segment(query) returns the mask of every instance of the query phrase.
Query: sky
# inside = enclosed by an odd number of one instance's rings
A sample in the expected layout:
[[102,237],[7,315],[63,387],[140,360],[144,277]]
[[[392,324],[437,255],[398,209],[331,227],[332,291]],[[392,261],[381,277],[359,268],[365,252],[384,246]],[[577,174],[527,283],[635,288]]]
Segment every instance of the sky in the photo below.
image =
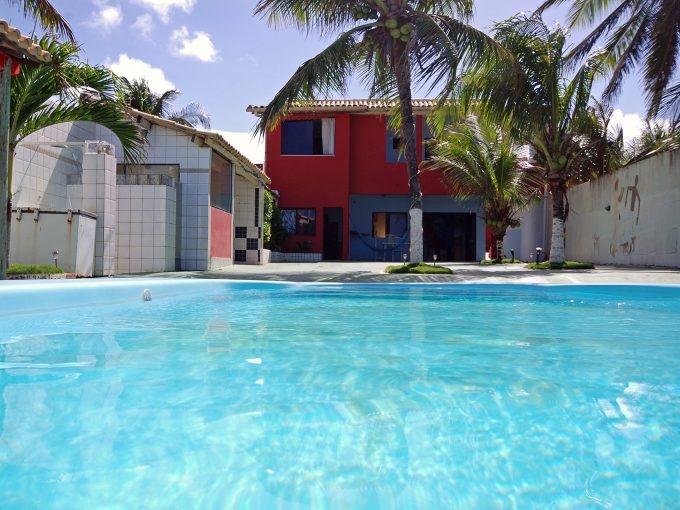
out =
[[[191,102],[200,102],[211,115],[212,129],[218,131],[254,162],[263,162],[263,147],[249,135],[255,125],[255,117],[245,111],[249,104],[266,105],[300,64],[323,49],[331,40],[289,29],[275,29],[252,13],[257,0],[51,0],[53,4],[71,24],[82,50],[82,58],[93,65],[107,65],[117,73],[131,79],[146,78],[153,90],[160,92],[177,88],[182,94],[175,104],[178,109]],[[641,115],[645,111],[637,77],[628,79],[617,105],[613,122],[622,124],[627,138],[634,136],[642,127]],[[487,30],[496,21],[502,20],[520,11],[531,12],[541,0],[477,0],[474,26]],[[15,6],[0,0],[0,16],[27,34],[31,33],[34,23],[23,18]],[[564,22],[566,7],[549,10],[543,17],[549,23]],[[357,84],[352,84],[348,95],[355,98],[366,97],[366,92]],[[579,32],[574,32],[573,43],[578,42]],[[419,97],[417,89],[413,96]]]

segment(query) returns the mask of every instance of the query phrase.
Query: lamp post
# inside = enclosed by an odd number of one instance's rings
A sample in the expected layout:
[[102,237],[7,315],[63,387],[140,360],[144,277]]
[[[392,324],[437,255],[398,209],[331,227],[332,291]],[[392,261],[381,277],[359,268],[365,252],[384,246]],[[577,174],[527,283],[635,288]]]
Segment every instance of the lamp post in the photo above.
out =
[[541,256],[542,252],[542,247],[536,247],[536,263],[538,264],[540,261]]
[[438,256],[435,252],[435,254],[433,254],[433,260],[434,262],[433,264],[436,268],[436,262],[438,258]]
[[510,250],[512,259],[513,260],[510,262],[514,264],[515,260],[515,254],[514,249],[512,249]]
[[408,256],[407,253],[403,253],[402,256],[403,260],[403,264],[405,267],[407,260]]
[[58,266],[58,260],[59,252],[58,250],[54,250],[52,253],[55,267],[56,269]]

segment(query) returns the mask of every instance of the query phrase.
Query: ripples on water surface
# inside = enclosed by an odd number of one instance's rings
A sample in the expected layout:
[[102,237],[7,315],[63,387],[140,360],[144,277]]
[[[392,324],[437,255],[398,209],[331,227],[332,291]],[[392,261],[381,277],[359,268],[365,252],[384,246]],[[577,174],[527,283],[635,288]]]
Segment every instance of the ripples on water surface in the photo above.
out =
[[209,283],[187,288],[184,295],[142,303],[137,294],[125,304],[0,316],[0,504],[5,508],[425,508],[568,508],[677,508],[680,489],[680,289],[617,287],[423,286],[312,286]]

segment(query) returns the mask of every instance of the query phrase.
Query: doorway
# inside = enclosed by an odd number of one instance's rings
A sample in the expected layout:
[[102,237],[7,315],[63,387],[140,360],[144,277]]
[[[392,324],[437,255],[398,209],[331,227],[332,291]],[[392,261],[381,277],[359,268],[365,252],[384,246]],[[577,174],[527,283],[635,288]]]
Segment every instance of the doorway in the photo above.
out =
[[342,259],[343,253],[343,208],[324,208],[323,251],[323,260],[338,260]]
[[426,261],[432,261],[435,253],[438,257],[438,261],[447,262],[461,262],[476,261],[476,214],[472,213],[423,213],[423,222],[424,254]]

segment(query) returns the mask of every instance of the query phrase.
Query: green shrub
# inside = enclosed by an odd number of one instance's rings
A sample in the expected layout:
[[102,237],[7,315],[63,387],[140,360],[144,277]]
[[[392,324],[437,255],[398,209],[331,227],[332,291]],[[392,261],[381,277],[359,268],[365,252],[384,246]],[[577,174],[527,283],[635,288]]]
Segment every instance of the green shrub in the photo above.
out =
[[423,263],[418,264],[410,263],[410,264],[394,266],[389,266],[386,268],[386,272],[392,274],[404,274],[408,273],[413,274],[451,274],[452,272],[450,268],[442,266],[435,266]]
[[[510,258],[504,258],[500,263],[501,264],[522,263],[523,263],[523,261],[519,259],[515,258],[514,260]],[[495,259],[490,259],[492,260],[482,260],[481,259],[480,264],[484,265],[488,265],[499,264],[499,262]]]
[[29,264],[11,264],[7,271],[7,275],[39,274],[60,274],[64,272],[61,268],[56,267],[49,265],[43,264],[39,265]]
[[546,270],[550,269],[553,270],[574,269],[579,270],[590,269],[594,269],[594,265],[591,263],[584,262],[566,261],[562,264],[558,264],[545,261],[546,262],[534,263],[529,263],[524,267],[530,269]]

